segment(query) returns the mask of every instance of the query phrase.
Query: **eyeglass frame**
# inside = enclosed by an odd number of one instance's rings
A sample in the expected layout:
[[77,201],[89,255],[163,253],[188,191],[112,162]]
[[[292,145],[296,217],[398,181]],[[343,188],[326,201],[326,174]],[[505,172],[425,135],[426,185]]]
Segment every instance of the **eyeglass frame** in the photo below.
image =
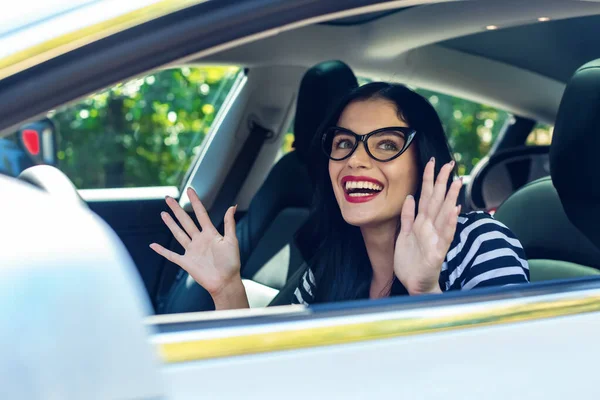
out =
[[[412,142],[417,132],[415,129],[407,127],[386,127],[378,129],[363,135],[359,135],[348,129],[336,126],[332,126],[323,133],[321,140],[322,144],[321,148],[324,153],[330,160],[337,161],[342,161],[348,159],[356,150],[360,142],[362,142],[366,152],[371,158],[379,162],[388,162],[397,158],[405,152]],[[403,147],[397,154],[390,158],[385,160],[381,160],[375,157],[370,151],[367,144],[368,139],[372,136],[379,133],[393,130],[399,131],[405,134],[405,143]],[[354,145],[350,152],[345,156],[343,158],[337,159],[331,157],[331,150],[328,154],[325,144],[327,135],[333,129],[352,135],[356,140]]]

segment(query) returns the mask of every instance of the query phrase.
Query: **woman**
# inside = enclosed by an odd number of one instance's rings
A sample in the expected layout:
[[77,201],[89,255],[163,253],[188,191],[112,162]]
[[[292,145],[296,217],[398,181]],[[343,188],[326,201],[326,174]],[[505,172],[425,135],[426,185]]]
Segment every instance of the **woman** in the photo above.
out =
[[[432,106],[422,97],[402,85],[383,83],[371,83],[353,90],[324,123],[321,135],[317,135],[313,150],[325,153],[313,169],[317,174],[314,208],[310,218],[298,234],[297,241],[308,265],[295,294],[294,302],[306,304],[366,298],[377,298],[401,294],[415,295],[529,282],[529,270],[521,244],[507,228],[485,213],[460,214],[460,206],[455,206],[462,183],[453,179],[454,164],[440,120]],[[235,206],[226,212],[224,237],[216,231],[195,192],[190,189],[188,193],[202,229],[202,233],[174,199],[168,198],[167,203],[182,225],[183,231],[167,213],[162,214],[163,220],[186,251],[184,255],[178,255],[153,242],[151,248],[184,269],[211,294],[217,309],[249,307],[240,275],[240,266],[234,219]]]

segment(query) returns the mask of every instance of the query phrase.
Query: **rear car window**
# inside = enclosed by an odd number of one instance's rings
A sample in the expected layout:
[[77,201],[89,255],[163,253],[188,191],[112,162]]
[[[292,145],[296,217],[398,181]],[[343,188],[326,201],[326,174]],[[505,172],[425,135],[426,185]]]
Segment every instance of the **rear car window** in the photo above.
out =
[[24,169],[35,164],[53,164],[65,173],[79,189],[166,186],[178,186],[203,143],[219,110],[233,87],[240,70],[234,66],[197,66],[162,70],[122,83],[72,104],[50,112],[47,119],[35,126],[30,124],[7,138],[0,139],[0,173],[16,176]]
[[505,111],[483,104],[474,102],[454,96],[418,88],[412,88],[417,92],[426,97],[436,110],[444,127],[451,148],[457,164],[457,171],[459,175],[468,175],[476,164],[489,152],[504,125],[511,115]]

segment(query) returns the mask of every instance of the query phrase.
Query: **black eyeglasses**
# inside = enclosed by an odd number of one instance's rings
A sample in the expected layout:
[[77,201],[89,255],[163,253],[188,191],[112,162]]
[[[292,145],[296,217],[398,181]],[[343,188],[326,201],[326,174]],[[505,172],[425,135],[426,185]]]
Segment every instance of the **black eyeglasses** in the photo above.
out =
[[341,161],[350,157],[358,147],[359,142],[362,142],[368,155],[372,158],[378,161],[385,162],[390,161],[398,157],[408,149],[416,134],[416,130],[406,127],[387,127],[376,130],[364,135],[359,135],[347,129],[339,127],[331,127],[322,135],[322,148],[326,156],[332,160],[337,161]]

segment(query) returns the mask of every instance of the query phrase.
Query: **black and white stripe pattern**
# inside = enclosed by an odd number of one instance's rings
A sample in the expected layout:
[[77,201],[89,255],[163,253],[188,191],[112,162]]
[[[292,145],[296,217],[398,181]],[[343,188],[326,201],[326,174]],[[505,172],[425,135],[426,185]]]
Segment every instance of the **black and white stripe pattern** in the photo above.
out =
[[[442,291],[457,290],[467,290],[480,287],[499,286],[529,282],[529,267],[521,243],[508,228],[487,213],[479,211],[461,215],[458,220],[457,228],[454,239],[443,263],[439,281]],[[313,295],[316,284],[314,275],[309,267],[302,278],[301,282],[295,293],[294,304],[303,304],[307,305],[313,302]]]

